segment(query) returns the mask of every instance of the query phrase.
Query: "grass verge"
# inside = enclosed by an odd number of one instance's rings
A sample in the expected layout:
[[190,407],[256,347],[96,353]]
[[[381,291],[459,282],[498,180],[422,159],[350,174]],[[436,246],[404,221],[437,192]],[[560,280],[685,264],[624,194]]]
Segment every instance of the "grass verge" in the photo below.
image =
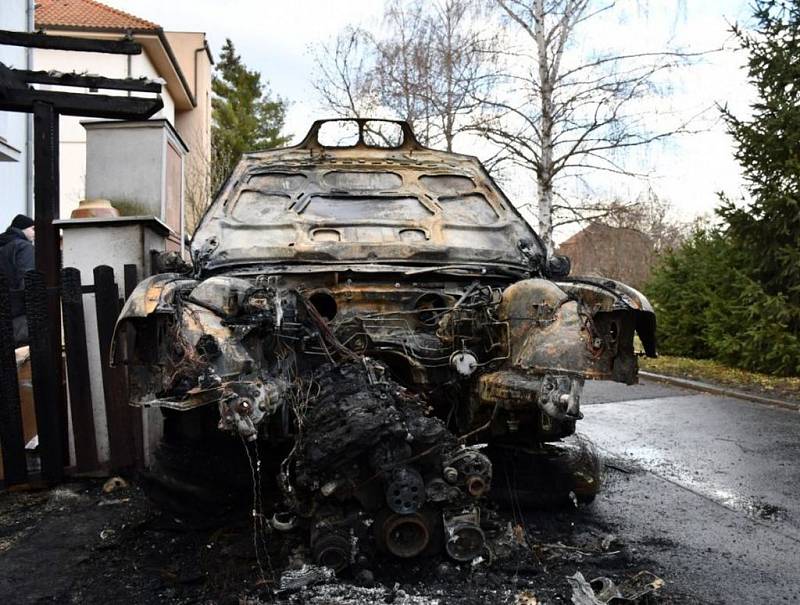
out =
[[800,377],[778,377],[729,367],[716,361],[694,359],[670,356],[660,356],[656,358],[639,358],[640,369],[650,372],[683,378],[692,379],[746,390],[757,391],[769,395],[788,397],[800,401]]

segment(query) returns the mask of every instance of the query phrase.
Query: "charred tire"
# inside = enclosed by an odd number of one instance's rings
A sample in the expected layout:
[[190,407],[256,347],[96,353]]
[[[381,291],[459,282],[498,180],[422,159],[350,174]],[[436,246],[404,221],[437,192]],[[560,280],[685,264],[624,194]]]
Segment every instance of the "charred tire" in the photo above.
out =
[[251,498],[251,478],[248,461],[242,444],[226,436],[218,435],[206,440],[190,439],[173,431],[165,431],[165,436],[156,452],[149,471],[143,473],[143,486],[150,499],[160,508],[185,517],[195,517],[199,519],[212,519],[222,513],[245,507]]
[[219,455],[206,451],[198,451],[190,444],[179,445],[162,443],[155,455],[155,460],[149,471],[143,474],[143,486],[150,499],[161,508],[176,514],[189,517],[210,517],[242,507],[247,501],[247,483],[232,481],[231,467],[235,464],[231,459],[222,460]]
[[553,447],[545,449],[539,453],[531,453],[515,448],[491,447],[486,452],[492,462],[495,477],[490,494],[491,499],[503,505],[521,505],[543,509],[573,507],[572,494],[579,504],[591,504],[599,492],[601,484],[601,462],[591,453],[578,453]]

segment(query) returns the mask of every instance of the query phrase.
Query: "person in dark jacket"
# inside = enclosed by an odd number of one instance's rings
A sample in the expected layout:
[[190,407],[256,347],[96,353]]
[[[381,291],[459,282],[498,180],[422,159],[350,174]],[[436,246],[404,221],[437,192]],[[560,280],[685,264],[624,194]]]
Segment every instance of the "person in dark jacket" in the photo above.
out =
[[25,316],[24,290],[24,276],[26,272],[35,268],[33,243],[35,238],[34,220],[24,215],[18,214],[4,233],[0,234],[0,274],[6,277],[11,291],[10,300],[15,344],[16,348],[28,344],[27,320]]

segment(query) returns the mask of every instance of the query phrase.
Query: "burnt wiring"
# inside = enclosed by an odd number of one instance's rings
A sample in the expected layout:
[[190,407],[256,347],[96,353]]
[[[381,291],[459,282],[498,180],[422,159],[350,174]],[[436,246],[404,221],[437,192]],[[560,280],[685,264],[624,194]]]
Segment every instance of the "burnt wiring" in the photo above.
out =
[[[174,422],[164,434],[168,439],[218,444],[210,433],[238,453],[241,440],[252,477],[225,477],[242,489],[252,488],[253,545],[262,582],[274,581],[268,549],[271,531],[303,531],[314,562],[340,571],[359,558],[355,517],[369,520],[375,548],[405,559],[441,547],[460,564],[486,556],[481,511],[492,483],[492,453],[503,447],[519,449],[555,442],[574,434],[585,378],[635,382],[637,369],[632,340],[636,329],[648,330],[641,340],[654,343],[655,318],[646,299],[627,287],[599,277],[568,280],[564,258],[547,258],[537,236],[507,202],[476,159],[425,149],[415,143],[409,125],[402,125],[403,145],[393,149],[369,148],[362,143],[342,151],[319,143],[319,122],[300,146],[248,155],[195,233],[193,279],[157,274],[138,286],[116,324],[126,335],[129,389],[134,405],[163,408]],[[518,524],[524,524],[516,491],[524,485],[522,464],[516,458],[506,484]],[[278,192],[293,204],[288,213],[260,212]],[[265,518],[265,507],[289,516],[291,523]]]
[[579,317],[581,318],[583,329],[585,329],[589,337],[586,340],[586,347],[593,360],[599,359],[603,354],[605,347],[605,342],[599,335],[593,317],[581,309],[579,312]]
[[274,580],[275,576],[267,544],[270,531],[269,524],[264,513],[264,507],[262,495],[263,489],[261,478],[261,460],[257,444],[252,444],[253,454],[249,442],[240,434],[241,441],[248,461],[251,476],[252,496],[251,516],[253,525],[253,545],[258,569],[262,583],[267,584],[267,579],[262,558],[266,560],[270,578]]

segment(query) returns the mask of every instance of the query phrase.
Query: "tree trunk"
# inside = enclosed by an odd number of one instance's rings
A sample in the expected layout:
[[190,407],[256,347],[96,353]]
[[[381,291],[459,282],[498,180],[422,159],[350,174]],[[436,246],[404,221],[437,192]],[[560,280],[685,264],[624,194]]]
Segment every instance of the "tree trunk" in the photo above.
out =
[[540,163],[537,172],[538,204],[539,235],[545,245],[548,256],[553,253],[552,230],[553,183],[553,86],[549,66],[547,43],[545,36],[545,9],[543,0],[535,0],[534,31],[537,48],[539,80],[541,95],[541,109],[540,128],[541,132]]

